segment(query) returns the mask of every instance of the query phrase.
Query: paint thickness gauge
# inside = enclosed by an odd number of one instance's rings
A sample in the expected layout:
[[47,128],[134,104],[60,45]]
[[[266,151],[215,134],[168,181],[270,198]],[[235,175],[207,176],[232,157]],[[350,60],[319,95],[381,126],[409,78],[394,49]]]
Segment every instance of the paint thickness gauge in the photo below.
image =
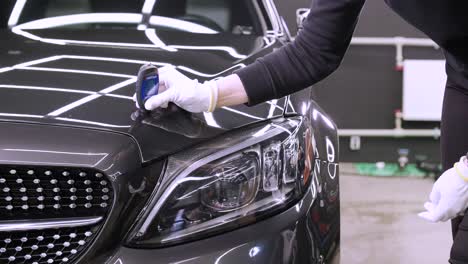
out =
[[151,97],[158,94],[159,90],[159,78],[158,69],[154,64],[149,63],[142,66],[139,70],[136,85],[136,97],[138,105],[142,110],[146,111],[144,106],[146,101]]

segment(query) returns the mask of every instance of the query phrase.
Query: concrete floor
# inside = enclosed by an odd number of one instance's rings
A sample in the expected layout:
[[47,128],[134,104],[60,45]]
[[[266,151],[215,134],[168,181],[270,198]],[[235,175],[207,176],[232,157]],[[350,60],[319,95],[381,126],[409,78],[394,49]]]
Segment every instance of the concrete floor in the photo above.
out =
[[368,264],[372,263],[387,264],[412,263],[436,264],[447,263],[452,240],[449,223],[431,224],[419,218],[416,214],[423,210],[423,204],[427,198],[432,187],[433,181],[428,179],[404,178],[388,178],[341,175],[342,236],[341,241],[341,264]]

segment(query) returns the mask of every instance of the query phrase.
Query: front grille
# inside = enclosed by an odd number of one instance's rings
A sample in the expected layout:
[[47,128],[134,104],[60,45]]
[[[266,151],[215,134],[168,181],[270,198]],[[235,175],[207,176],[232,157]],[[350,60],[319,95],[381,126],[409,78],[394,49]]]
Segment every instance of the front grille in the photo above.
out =
[[32,219],[39,219],[57,217],[61,218],[66,217],[77,217],[103,215],[106,212],[111,201],[111,187],[106,177],[102,173],[86,169],[71,168],[67,169],[28,167],[5,167],[0,169],[0,220]]
[[91,169],[30,166],[0,166],[0,263],[14,264],[21,263],[70,263],[81,253],[95,236],[112,204],[113,196],[111,184],[103,173]]
[[37,264],[44,263],[72,263],[78,256],[88,245],[98,228],[81,227],[79,228],[72,228],[52,229],[39,231],[21,232],[2,232],[0,235],[0,263],[32,263]]

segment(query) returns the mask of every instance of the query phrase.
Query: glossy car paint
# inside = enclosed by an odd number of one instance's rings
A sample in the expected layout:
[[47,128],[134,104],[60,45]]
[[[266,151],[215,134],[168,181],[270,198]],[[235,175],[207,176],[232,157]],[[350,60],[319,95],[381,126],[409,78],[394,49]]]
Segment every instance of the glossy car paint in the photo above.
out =
[[[4,164],[29,164],[40,163],[93,167],[103,171],[111,178],[115,193],[115,203],[100,235],[82,258],[79,263],[320,263],[322,258],[330,258],[339,241],[339,187],[338,146],[336,126],[311,98],[309,88],[291,96],[252,107],[242,106],[220,109],[212,114],[190,114],[173,106],[144,117],[137,113],[131,97],[134,91],[132,79],[141,65],[147,61],[173,65],[190,77],[202,80],[223,76],[284,45],[285,39],[268,35],[261,37],[224,34],[210,35],[158,30],[158,36],[166,45],[179,46],[176,52],[156,47],[139,48],[125,47],[118,43],[137,43],[151,46],[151,42],[142,31],[131,31],[117,35],[114,31],[73,32],[57,29],[31,30],[30,31],[42,38],[113,42],[112,46],[67,44],[60,45],[34,40],[14,33],[10,30],[1,30],[2,45],[0,53],[0,133],[2,140],[0,158]],[[310,121],[313,161],[313,181],[307,195],[295,205],[281,214],[243,228],[199,241],[166,248],[152,249],[127,248],[124,243],[127,233],[136,221],[163,170],[164,161],[167,156],[222,135],[228,131],[283,116],[303,115]],[[214,46],[230,47],[237,52],[233,55],[223,50],[208,48]],[[206,47],[202,51],[180,47]],[[105,153],[106,155],[80,155],[79,153]]]
[[[141,65],[148,61],[161,65],[169,64],[176,66],[183,72],[193,78],[205,80],[207,75],[214,77],[225,75],[232,71],[217,74],[231,68],[239,68],[238,59],[223,51],[211,50],[202,51],[179,49],[176,53],[158,49],[132,49],[52,45],[47,43],[33,41],[9,32],[3,32],[2,37],[5,41],[6,54],[3,53],[1,61],[10,65],[0,69],[0,105],[0,120],[24,121],[34,123],[62,125],[112,131],[132,135],[138,142],[145,162],[160,158],[170,153],[176,152],[225,130],[281,115],[285,100],[279,100],[275,106],[264,104],[251,108],[243,106],[221,109],[213,114],[195,115],[193,117],[212,128],[208,134],[182,135],[172,130],[184,131],[172,123],[167,127],[161,124],[175,116],[171,111],[161,111],[156,115],[146,117],[144,123],[132,121],[132,114],[136,112],[135,105],[131,98],[135,91],[135,75]],[[191,46],[201,46],[205,43],[214,46],[229,43],[238,44],[230,48],[246,54],[270,52],[279,42],[266,48],[262,38],[249,36],[191,34],[185,41],[189,40]],[[167,43],[176,43],[181,46],[181,37],[192,33],[174,32],[161,32],[159,37]],[[110,35],[97,29],[97,32],[74,33],[74,39],[90,39],[97,35]],[[48,33],[56,38],[66,38],[66,31],[54,29],[42,30],[41,36]],[[142,32],[137,30],[124,34],[134,43]],[[189,131],[198,129],[196,124],[190,124],[181,119]],[[187,117],[186,113],[176,114],[176,119]],[[197,56],[204,56],[205,60],[199,60]],[[208,117],[212,122],[206,122]],[[235,37],[236,41],[229,41]]]

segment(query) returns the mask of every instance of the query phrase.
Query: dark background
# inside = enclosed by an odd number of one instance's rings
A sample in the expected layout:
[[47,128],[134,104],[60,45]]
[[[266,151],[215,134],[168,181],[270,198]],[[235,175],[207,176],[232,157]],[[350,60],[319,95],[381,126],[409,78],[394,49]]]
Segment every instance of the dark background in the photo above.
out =
[[[351,46],[340,68],[328,78],[315,86],[316,92],[316,100],[331,116],[341,129],[391,129],[395,127],[394,111],[402,108],[402,72],[395,70],[395,47]],[[340,138],[341,161],[367,161],[371,162],[380,161],[397,161],[399,148],[406,148],[410,150],[410,157],[414,163],[414,155],[427,155],[431,161],[440,161],[439,146],[439,140],[426,138],[410,139],[375,138],[361,138],[362,147],[360,151],[349,151],[349,138]],[[397,36],[426,38],[425,35],[407,23],[386,6],[383,0],[368,0],[362,13],[354,37],[393,37]],[[280,12],[285,18],[293,33],[296,33],[295,11],[297,8],[310,6],[310,0],[275,0]],[[405,48],[404,53],[405,59],[443,59],[441,51],[430,48]],[[439,122],[404,122],[403,128],[431,128],[440,127]]]

